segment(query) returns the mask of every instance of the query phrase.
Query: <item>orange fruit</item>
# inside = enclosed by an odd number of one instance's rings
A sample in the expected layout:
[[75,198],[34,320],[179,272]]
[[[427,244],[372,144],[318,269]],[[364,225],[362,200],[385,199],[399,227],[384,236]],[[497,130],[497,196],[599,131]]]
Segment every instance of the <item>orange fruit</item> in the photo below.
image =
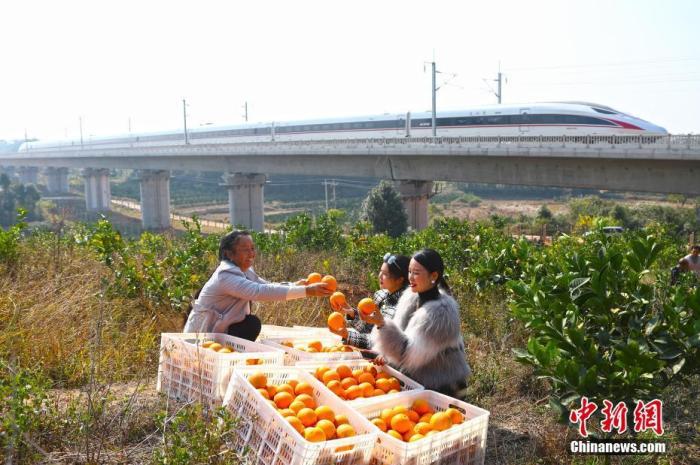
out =
[[380,414],[380,418],[386,422],[384,423],[389,423],[394,414],[392,409],[390,408],[386,408],[382,410]]
[[307,394],[311,396],[313,396],[313,388],[309,383],[305,382],[301,382],[297,384],[297,385],[294,389],[294,393],[297,395],[303,394]]
[[305,403],[300,400],[296,399],[289,405],[289,409],[293,411],[295,413],[293,414],[298,414],[299,411],[307,407]]
[[375,381],[374,376],[370,373],[366,372],[362,372],[358,377],[358,383],[362,384],[363,383],[368,383],[372,385],[373,388],[375,384]]
[[407,414],[408,410],[408,409],[406,406],[402,405],[397,405],[392,408],[393,414],[394,415],[401,414],[399,413]]
[[309,426],[313,425],[317,422],[317,418],[316,414],[314,410],[310,408],[302,408],[297,414],[297,416],[305,426]]
[[342,424],[338,426],[336,430],[336,434],[338,438],[342,438],[351,437],[356,435],[355,429],[349,424]]
[[341,364],[336,367],[336,371],[342,379],[349,378],[347,377],[352,377],[352,371],[347,365]]
[[353,400],[363,395],[363,393],[362,389],[358,386],[350,386],[346,391],[346,396],[348,400]]
[[267,378],[265,374],[261,372],[256,372],[248,376],[248,381],[256,388],[265,388],[267,384]]
[[304,428],[304,426],[298,418],[294,416],[286,416],[285,419],[286,420],[291,424],[293,428],[299,432],[299,434],[304,435],[305,426]]
[[396,431],[392,429],[390,430],[388,430],[387,433],[388,434],[393,437],[399,440],[403,441],[403,438],[401,434]]
[[396,389],[392,389],[386,394],[392,394],[399,393],[400,391]]
[[313,397],[307,394],[301,394],[296,397],[296,401],[300,401],[304,403],[306,407],[311,408],[316,408],[316,403]]
[[294,395],[294,388],[290,385],[285,383],[277,386],[277,392],[275,393],[285,392],[290,393],[288,394]]
[[366,365],[363,369],[364,372],[372,374],[372,376],[376,378],[377,373],[378,374],[377,370],[375,366],[370,364],[371,365]]
[[277,386],[273,385],[270,385],[266,388],[270,398],[273,398],[274,396],[277,392]]
[[413,442],[424,438],[425,437],[423,434],[415,433],[409,438],[408,442]]
[[391,390],[391,384],[389,380],[384,378],[381,378],[376,380],[375,385],[376,388],[380,389],[385,393]]
[[315,341],[312,341],[307,344],[309,348],[312,348],[319,352],[321,351],[323,347],[321,342],[317,340],[313,340]]
[[444,431],[452,426],[452,421],[449,413],[443,412],[437,412],[432,415],[430,420],[430,424],[433,429],[439,431]]
[[274,401],[278,408],[283,409],[289,407],[294,399],[293,395],[287,392],[282,391],[277,393],[274,397]]
[[229,353],[233,353],[234,351],[232,348],[224,346],[217,352],[222,354]]
[[201,347],[204,348],[209,348],[213,343],[214,345],[215,341],[208,340],[210,341],[205,341],[201,343]]
[[387,431],[387,426],[385,421],[380,418],[376,418],[370,421],[377,427],[382,431],[385,432]]
[[386,394],[383,390],[376,388],[375,388],[373,393],[372,396],[372,397],[381,396]]
[[336,370],[331,369],[325,372],[322,379],[323,383],[327,385],[330,381],[335,380],[340,381],[340,377]]
[[208,346],[209,349],[219,352],[218,351],[223,348],[223,345],[217,342],[215,342]]
[[309,427],[304,430],[304,436],[307,441],[312,442],[322,442],[326,440],[325,432],[321,429],[316,427]]
[[416,434],[414,430],[415,424],[413,423],[412,422],[410,428],[406,432],[402,434],[404,441],[408,442],[409,439],[415,434]]
[[286,409],[280,409],[279,412],[283,417],[292,416],[296,416],[296,412],[289,408],[284,408]]
[[427,401],[423,399],[417,399],[413,402],[412,407],[412,409],[419,413],[421,415],[425,414],[430,412],[431,408]]
[[308,275],[307,280],[307,284],[312,284],[316,283],[321,282],[322,277],[320,273],[314,272],[313,272]]
[[372,396],[374,392],[374,389],[373,385],[367,382],[363,382],[358,386],[362,393],[362,397],[363,397],[367,398]]
[[265,363],[261,360],[257,359],[246,359],[246,365],[256,365]]
[[321,405],[315,409],[315,411],[318,421],[323,419],[331,421],[335,421],[335,415],[333,411],[330,407],[325,405]]
[[270,398],[270,396],[267,390],[263,388],[258,388],[257,390],[259,391],[264,398],[269,400]]
[[419,421],[420,415],[414,410],[409,410],[406,414],[412,422],[416,423]]
[[425,435],[430,431],[432,431],[432,428],[429,423],[423,422],[418,422],[414,428],[415,433]]
[[335,416],[335,422],[336,426],[339,426],[343,424],[349,424],[349,422],[346,415],[344,414],[339,414]]
[[335,331],[339,331],[346,327],[345,321],[345,317],[341,313],[337,312],[332,312],[329,316],[327,322],[329,328]]
[[424,414],[420,417],[419,422],[421,422],[430,423],[430,419],[431,419],[433,414],[429,412],[429,413]]
[[294,379],[289,379],[291,380],[287,380],[286,384],[287,384],[293,388],[293,389],[296,388],[296,387],[299,382],[298,380]]
[[321,365],[317,368],[315,372],[315,377],[320,380],[322,380],[323,375],[325,372],[330,370],[330,367]]
[[335,278],[331,275],[325,275],[321,280],[321,282],[323,282],[327,284],[327,289],[331,291],[336,291],[337,287],[337,282]]
[[379,372],[375,375],[376,380],[382,379],[386,379],[390,378],[390,376],[387,372],[383,371]]
[[402,434],[408,431],[411,427],[411,421],[405,413],[400,413],[395,415],[391,419],[390,424],[392,429]]
[[401,385],[398,379],[394,377],[389,378],[389,380],[391,390],[395,390],[400,391],[401,389]]
[[454,424],[461,424],[464,420],[464,415],[458,409],[454,408],[449,408],[444,412],[447,413],[450,417],[453,425]]
[[357,380],[362,373],[364,373],[365,372],[361,369],[354,369],[356,370],[352,370],[352,376]]
[[346,390],[350,388],[352,386],[354,386],[359,385],[358,384],[357,380],[353,377],[346,377],[340,381],[342,387]]
[[369,315],[376,311],[377,307],[372,298],[363,298],[358,304],[358,310],[365,315]]
[[327,441],[335,438],[336,434],[336,428],[332,420],[324,419],[320,419],[315,426],[320,429],[323,430]]
[[336,310],[347,305],[347,301],[345,296],[342,292],[338,291],[332,294],[329,299],[332,308]]

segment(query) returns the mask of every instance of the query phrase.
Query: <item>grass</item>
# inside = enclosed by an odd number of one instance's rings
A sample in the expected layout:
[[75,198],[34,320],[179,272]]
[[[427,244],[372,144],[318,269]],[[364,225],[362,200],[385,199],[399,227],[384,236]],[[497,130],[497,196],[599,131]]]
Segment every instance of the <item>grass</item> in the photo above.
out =
[[[49,382],[46,401],[35,407],[30,399],[20,404],[33,406],[26,414],[37,418],[38,424],[19,439],[24,456],[18,456],[19,446],[5,450],[5,463],[44,463],[177,463],[188,461],[166,445],[201,436],[213,441],[207,447],[219,448],[214,424],[202,412],[179,418],[182,409],[155,394],[160,332],[180,331],[184,320],[182,312],[145,309],[139,300],[115,297],[105,293],[105,283],[112,273],[89,251],[65,241],[42,242],[26,240],[21,243],[19,264],[12,275],[0,271],[0,359],[8,361],[8,373],[28,369]],[[460,305],[469,361],[473,371],[468,393],[470,402],[490,410],[486,464],[585,464],[608,463],[599,459],[567,455],[566,446],[577,432],[558,423],[547,405],[547,382],[534,378],[531,369],[515,362],[510,349],[523,346],[527,338],[526,330],[510,317],[504,292],[496,287],[479,296],[466,287],[453,289]],[[256,270],[271,281],[293,281],[313,271],[333,274],[352,303],[372,294],[367,284],[367,271],[349,260],[330,253],[302,253],[290,251],[284,256],[258,256]],[[657,463],[689,464],[700,455],[697,426],[700,421],[700,381],[694,378],[689,385],[675,388],[664,395],[667,427],[674,448]],[[254,311],[266,324],[324,326],[328,308],[325,299],[304,299],[292,301],[255,304]],[[609,463],[657,464],[655,456],[613,458]],[[181,429],[166,434],[164,425],[177,418]],[[0,413],[7,415],[11,405],[0,400]]]

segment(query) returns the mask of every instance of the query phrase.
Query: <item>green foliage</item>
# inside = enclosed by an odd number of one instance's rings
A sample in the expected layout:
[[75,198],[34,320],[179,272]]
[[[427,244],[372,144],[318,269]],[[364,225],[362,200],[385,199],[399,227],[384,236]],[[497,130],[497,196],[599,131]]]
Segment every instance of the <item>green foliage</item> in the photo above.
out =
[[36,205],[40,198],[40,194],[33,185],[26,186],[18,183],[11,183],[9,177],[3,173],[0,176],[0,226],[8,226],[15,223],[17,211],[21,209],[25,212],[25,216],[30,220],[34,220],[38,218]]
[[629,401],[656,396],[675,376],[684,377],[698,372],[700,351],[700,290],[677,287],[669,289],[666,279],[659,280],[655,277],[657,261],[665,250],[676,248],[668,239],[641,233],[608,236],[597,233],[580,242],[572,238],[564,238],[548,249],[537,262],[528,268],[520,280],[508,283],[512,294],[511,308],[515,316],[523,321],[531,333],[526,350],[516,350],[517,359],[534,367],[537,375],[550,381],[555,391],[554,404],[563,410],[575,400],[584,395],[599,401],[604,398]]
[[161,425],[164,440],[162,445],[154,451],[152,463],[161,465],[236,464],[243,463],[246,454],[237,453],[231,443],[238,427],[238,420],[233,418],[227,409],[221,408],[211,414],[203,412],[200,405],[189,405],[178,411],[174,416],[169,417],[165,411],[157,415],[157,424]]
[[408,225],[408,218],[399,195],[392,185],[386,181],[382,181],[377,187],[371,190],[363,203],[362,210],[362,215],[373,227],[374,233],[385,233],[392,237],[397,237],[406,232]]
[[37,454],[28,441],[38,441],[36,434],[41,431],[49,408],[47,390],[49,386],[48,381],[38,372],[13,367],[5,360],[0,359],[0,449],[6,458],[13,460],[17,463],[30,463]]
[[286,244],[302,250],[342,250],[345,246],[345,240],[341,223],[345,213],[338,210],[330,210],[326,213],[319,215],[315,221],[311,216],[305,213],[298,215],[287,220],[281,228],[285,236]]
[[0,227],[0,264],[4,264],[11,268],[15,265],[19,255],[19,244],[22,230],[26,228],[27,224],[24,220],[26,216],[26,211],[20,208],[17,213],[17,222],[5,230]]

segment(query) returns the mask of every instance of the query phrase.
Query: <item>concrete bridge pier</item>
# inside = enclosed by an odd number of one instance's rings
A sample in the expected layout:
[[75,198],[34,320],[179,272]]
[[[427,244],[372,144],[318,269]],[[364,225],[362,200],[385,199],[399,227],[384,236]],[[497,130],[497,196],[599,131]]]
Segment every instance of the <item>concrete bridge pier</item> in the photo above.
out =
[[397,188],[402,199],[408,218],[408,226],[415,230],[420,230],[425,229],[428,225],[428,200],[432,195],[433,181],[400,180],[397,184]]
[[157,230],[166,229],[170,227],[170,195],[169,184],[170,172],[166,170],[140,170],[140,196],[141,202],[142,224],[144,229]]
[[18,169],[19,180],[23,184],[38,184],[38,175],[39,171],[38,167],[29,167],[23,166]]
[[111,211],[111,194],[109,180],[109,169],[101,169],[85,168],[82,173],[84,178],[86,206],[86,210],[90,212]]
[[69,192],[68,175],[68,168],[63,168],[47,167],[45,173],[47,184],[47,189],[50,194],[61,194]]
[[227,173],[223,176],[224,182],[223,186],[227,187],[229,194],[229,220],[231,225],[242,225],[249,229],[260,232],[264,230],[264,212],[263,191],[266,180],[266,174],[244,173]]

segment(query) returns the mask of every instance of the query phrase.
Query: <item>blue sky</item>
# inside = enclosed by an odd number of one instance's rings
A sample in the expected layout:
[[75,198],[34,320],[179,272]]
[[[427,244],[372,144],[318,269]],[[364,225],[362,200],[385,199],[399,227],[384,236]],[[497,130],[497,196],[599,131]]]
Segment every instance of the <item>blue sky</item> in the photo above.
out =
[[425,64],[435,58],[439,71],[438,111],[495,102],[495,79],[499,64],[507,80],[503,87],[504,103],[573,100],[601,103],[654,122],[674,133],[700,132],[700,3],[688,0],[486,1],[269,1],[243,2],[221,1],[43,1],[3,2],[0,8],[3,70],[0,74],[0,139],[35,137],[42,139],[78,138],[81,117],[85,136],[126,133],[130,123],[134,133],[182,127],[182,98],[188,101],[188,125],[242,123],[243,103],[248,101],[250,121],[276,121],[430,110],[430,75]]

